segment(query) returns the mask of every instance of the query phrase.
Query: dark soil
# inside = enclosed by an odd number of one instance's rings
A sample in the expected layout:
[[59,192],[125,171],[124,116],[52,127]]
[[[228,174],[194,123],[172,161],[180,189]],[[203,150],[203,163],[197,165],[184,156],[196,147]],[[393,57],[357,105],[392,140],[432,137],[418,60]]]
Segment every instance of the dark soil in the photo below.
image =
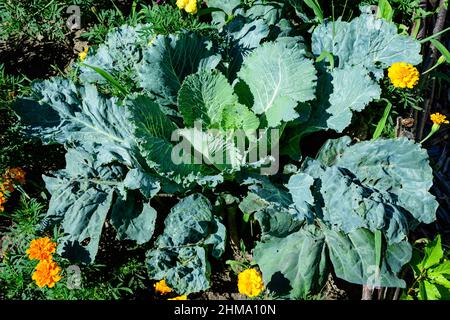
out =
[[73,56],[73,49],[69,46],[63,46],[52,43],[37,43],[31,44],[25,43],[21,46],[14,46],[13,48],[5,45],[0,46],[0,63],[4,64],[7,73],[15,75],[22,74],[26,76],[30,79],[43,79],[55,75],[56,71],[51,66],[55,66],[62,70],[63,70]]

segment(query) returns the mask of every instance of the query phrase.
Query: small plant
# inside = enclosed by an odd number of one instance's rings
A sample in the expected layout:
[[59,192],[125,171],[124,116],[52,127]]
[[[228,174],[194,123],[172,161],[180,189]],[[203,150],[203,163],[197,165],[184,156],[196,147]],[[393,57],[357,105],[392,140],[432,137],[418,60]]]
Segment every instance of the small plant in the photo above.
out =
[[64,12],[66,5],[60,1],[30,0],[19,1],[7,0],[0,0],[0,21],[3,21],[0,25],[0,40],[17,44],[25,40],[32,41],[64,41],[66,35],[69,31],[65,25]]
[[425,239],[416,241],[413,252],[413,256],[409,265],[412,269],[414,274],[414,280],[410,287],[405,292],[401,299],[411,300],[415,299],[422,300],[446,300],[450,299],[450,260],[448,260],[449,252],[443,246],[441,242],[441,236],[439,235],[432,241]]
[[29,94],[30,92],[30,85],[29,87],[30,80],[26,76],[20,75],[16,76],[7,74],[6,70],[4,65],[0,63],[0,110],[7,107],[7,103],[12,102],[16,97]]
[[131,18],[127,18],[116,6],[112,9],[107,9],[98,11],[95,7],[91,7],[91,12],[96,16],[97,22],[90,28],[88,32],[83,33],[81,36],[92,44],[100,44],[104,42],[107,35],[112,29],[119,27],[125,24],[130,23]]
[[149,34],[157,34],[164,35],[175,34],[183,31],[184,30],[188,30],[196,32],[204,32],[212,29],[212,27],[206,23],[200,22],[197,17],[189,14],[184,14],[180,10],[169,5],[154,5],[152,6],[145,6],[140,10],[139,15],[141,22],[148,25],[143,31]]

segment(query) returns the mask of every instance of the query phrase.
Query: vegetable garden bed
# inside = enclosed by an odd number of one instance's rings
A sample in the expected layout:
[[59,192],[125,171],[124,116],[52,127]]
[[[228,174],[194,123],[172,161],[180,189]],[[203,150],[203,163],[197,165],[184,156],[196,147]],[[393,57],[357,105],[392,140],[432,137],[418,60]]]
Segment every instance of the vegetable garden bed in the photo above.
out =
[[0,0],[0,135],[2,147],[0,154],[0,299],[125,299],[129,300],[244,299],[371,299],[442,300],[450,298],[450,266],[449,256],[450,205],[448,77],[447,1],[377,1],[261,0],[199,1],[195,0],[112,2],[77,1],[82,23],[67,30],[67,1],[33,1],[23,12],[11,5],[11,1]]

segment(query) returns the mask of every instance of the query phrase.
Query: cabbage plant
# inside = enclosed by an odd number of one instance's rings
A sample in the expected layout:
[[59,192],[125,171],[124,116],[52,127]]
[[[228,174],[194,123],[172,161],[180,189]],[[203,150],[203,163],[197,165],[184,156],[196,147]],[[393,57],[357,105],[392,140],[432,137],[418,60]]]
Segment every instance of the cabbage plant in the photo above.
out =
[[[108,222],[115,229],[118,239],[149,245],[147,261],[150,278],[164,280],[181,295],[206,290],[210,287],[210,257],[219,259],[225,250],[227,230],[216,212],[217,193],[227,191],[228,183],[241,183],[250,190],[240,204],[242,212],[254,214],[262,228],[262,238],[255,247],[254,256],[262,271],[266,285],[282,297],[303,298],[320,290],[332,266],[338,277],[353,283],[401,287],[405,284],[397,274],[412,255],[407,233],[420,223],[430,223],[435,219],[436,201],[428,192],[432,178],[426,155],[419,145],[404,139],[351,144],[349,137],[327,142],[315,160],[307,158],[285,187],[274,184],[268,176],[261,174],[261,167],[279,160],[268,157],[249,160],[249,155],[275,128],[281,135],[270,141],[269,148],[278,145],[295,160],[300,161],[299,141],[305,135],[321,130],[334,130],[340,133],[351,124],[353,113],[364,109],[381,95],[380,81],[385,68],[395,62],[403,61],[417,64],[421,62],[419,42],[398,34],[395,26],[366,12],[349,22],[325,21],[313,30],[311,46],[297,33],[285,15],[288,2],[275,1],[246,8],[237,1],[211,1],[207,4],[222,9],[212,13],[213,32],[206,36],[186,31],[173,35],[149,34],[149,26],[123,26],[110,33],[105,43],[90,52],[83,64],[77,64],[77,79],[54,78],[33,83],[33,96],[19,101],[15,109],[31,133],[47,143],[59,143],[66,147],[66,167],[43,178],[51,198],[44,224],[60,225],[63,231],[58,251],[68,258],[87,263],[95,261],[104,226]],[[153,200],[163,193],[180,199],[165,218],[163,234],[155,234],[156,220],[161,218]],[[244,131],[244,148],[240,148],[233,135]],[[225,163],[212,161],[219,155],[229,160]]]
[[420,223],[431,223],[436,219],[437,201],[429,192],[433,176],[426,152],[417,144],[404,138],[352,144],[350,137],[328,141],[319,152],[316,159],[307,158],[299,171],[292,175],[285,186],[272,185],[268,180],[249,179],[249,193],[241,204],[242,211],[254,213],[262,228],[262,238],[255,248],[254,257],[262,271],[266,285],[279,295],[294,298],[305,298],[320,291],[324,284],[332,267],[336,276],[349,282],[372,287],[405,287],[405,282],[399,276],[400,269],[411,259],[412,248],[408,241],[408,234]]

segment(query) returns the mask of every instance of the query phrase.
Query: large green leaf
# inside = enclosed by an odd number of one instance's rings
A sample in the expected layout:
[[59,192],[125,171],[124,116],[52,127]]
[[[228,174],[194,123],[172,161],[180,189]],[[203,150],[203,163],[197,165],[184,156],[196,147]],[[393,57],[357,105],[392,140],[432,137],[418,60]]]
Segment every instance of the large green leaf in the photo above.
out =
[[288,208],[292,203],[292,197],[288,191],[273,183],[266,177],[259,177],[255,179],[251,178],[244,182],[249,185],[249,190],[253,193],[257,195],[262,199],[268,203],[279,207]]
[[73,130],[79,130],[79,124],[66,120],[76,117],[75,113],[80,112],[80,107],[82,100],[75,85],[71,81],[60,78],[54,78],[50,80],[32,83],[32,88],[34,96],[27,99],[19,99],[13,108],[20,118],[22,123],[28,130],[32,134],[46,142],[53,142],[64,143],[68,134]]
[[152,198],[157,194],[160,189],[160,183],[157,178],[149,174],[138,169],[131,169],[127,174],[123,183],[125,189],[132,190],[140,190],[143,196],[147,198]]
[[237,9],[237,8],[241,6],[241,1],[239,0],[231,0],[227,1],[215,0],[206,0],[208,7],[221,9],[222,11],[228,15],[233,15],[234,13],[233,11]]
[[201,71],[201,72],[188,76],[183,83],[179,92],[179,108],[183,116],[185,125],[189,127],[193,127],[195,120],[201,120],[208,127],[214,127],[218,128],[222,120],[224,108],[228,106],[235,106],[238,102],[238,98],[234,93],[232,87],[224,75],[217,71]]
[[178,35],[158,36],[151,45],[145,48],[143,60],[138,69],[138,75],[141,87],[147,91],[156,95],[159,101],[165,105],[176,105],[178,92],[184,79],[189,75],[195,73],[200,69],[211,70],[215,68],[221,59],[212,53],[207,44],[205,39],[194,34],[182,33]]
[[219,28],[223,27],[227,21],[227,16],[231,17],[243,12],[240,0],[231,0],[227,1],[217,0],[207,0],[206,3],[209,8],[216,8],[222,11],[218,11],[212,12],[212,24],[216,25]]
[[330,139],[325,142],[317,154],[316,159],[321,162],[325,166],[333,166],[336,162],[342,155],[345,151],[352,143],[352,139],[347,136],[337,139]]
[[450,261],[445,261],[435,267],[434,269],[433,267],[433,272],[437,274],[442,274],[448,276],[446,277],[450,276]]
[[159,105],[147,97],[137,97],[127,104],[130,114],[130,120],[133,131],[133,135],[138,143],[140,153],[145,160],[148,166],[153,169],[159,174],[173,180],[178,183],[186,182],[191,183],[200,176],[203,166],[195,164],[190,157],[188,164],[182,163],[177,163],[174,159],[174,143],[178,142],[175,138],[181,135],[177,133],[177,128],[170,118],[163,113]]
[[155,280],[166,279],[167,284],[179,294],[187,294],[207,290],[210,285],[210,266],[207,258],[210,251],[214,257],[218,258],[223,254],[225,246],[225,228],[212,213],[212,208],[208,199],[201,195],[195,194],[183,199],[172,209],[165,221],[165,228],[163,233],[157,240],[154,248],[147,253],[147,263],[150,277]]
[[255,0],[250,8],[246,12],[246,16],[253,20],[258,19],[262,19],[270,26],[274,25],[282,18],[283,10],[285,5],[284,1],[277,1]]
[[[130,80],[137,81],[137,74],[136,65],[140,63],[143,57],[142,51],[147,45],[150,37],[143,34],[141,25],[134,27],[124,25],[114,30],[108,34],[104,43],[99,45],[97,49],[93,47],[89,48],[89,53],[84,62],[84,63],[101,69],[111,74],[116,77],[122,78],[126,75]],[[96,82],[101,83],[105,83],[105,79],[92,69],[81,65],[80,72],[80,78],[83,82],[92,83]]]
[[363,184],[374,188],[380,191],[386,191],[397,196],[398,205],[404,208],[411,213],[414,218],[420,222],[426,223],[430,223],[436,219],[436,212],[438,204],[434,196],[429,193],[433,180],[432,168],[430,167],[427,152],[418,144],[405,138],[400,139],[378,140],[371,142],[362,142],[349,147],[345,150],[341,157],[337,159],[336,165],[350,170]]
[[[37,107],[34,103],[29,104],[23,103],[17,106],[17,111],[25,123],[31,123],[35,134],[43,134],[46,141],[50,139],[49,135],[59,143],[77,143],[98,154],[98,161],[106,164],[115,161],[128,165],[138,165],[140,156],[137,152],[137,147],[132,132],[128,109],[120,105],[117,98],[108,98],[99,93],[96,87],[88,84],[84,87],[76,87],[71,81],[57,78],[33,84],[34,94],[42,107]],[[53,109],[51,126],[41,117],[42,110],[48,110]],[[42,124],[35,119],[43,120]]]
[[441,241],[441,236],[439,235],[423,249],[425,254],[420,266],[423,269],[427,269],[433,266],[438,265],[441,260],[444,256],[444,254]]
[[406,62],[415,65],[421,63],[422,59],[420,53],[421,47],[419,42],[408,36],[398,34],[397,27],[394,23],[391,23],[370,14],[362,14],[361,16],[354,19],[350,22],[344,22],[340,20],[334,22],[330,21],[321,25],[314,30],[312,38],[312,50],[315,55],[319,56],[325,51],[332,53],[337,59],[337,65],[341,68],[355,66],[361,66],[374,73],[378,79],[383,77],[382,69],[386,68],[396,62]]
[[222,121],[220,127],[224,130],[242,130],[246,133],[250,134],[255,133],[259,126],[260,122],[257,116],[244,105],[239,104],[225,106],[223,110],[222,117]]
[[313,178],[307,174],[303,173],[299,173],[292,176],[289,180],[287,187],[289,191],[292,196],[293,201],[295,205],[296,211],[295,217],[300,221],[305,219],[311,217],[311,211],[310,207],[313,206],[315,201],[311,191],[311,187],[313,186],[314,182]]
[[410,244],[406,241],[390,245],[386,249],[382,258],[381,268],[376,264],[375,243],[375,239],[374,234],[365,229],[357,229],[347,234],[330,230],[323,228],[335,274],[340,278],[350,282],[362,285],[392,287],[405,287],[405,281],[396,277],[403,265],[411,259],[412,251]]
[[186,140],[196,153],[196,158],[200,158],[201,163],[211,164],[220,170],[223,171],[227,169],[238,169],[243,165],[245,160],[244,155],[244,150],[240,149],[233,141],[232,139],[227,137],[225,133],[221,132],[206,132],[196,128],[186,128],[178,131],[183,138]]
[[327,222],[331,225],[333,229],[343,231],[347,233],[360,228],[366,228],[374,232],[378,230],[382,230],[387,238],[388,243],[397,243],[406,239],[409,232],[407,217],[403,213],[401,207],[398,207],[394,196],[388,193],[381,193],[376,190],[364,185],[347,170],[336,167],[330,167],[325,171],[321,180],[321,193],[324,205],[323,210],[323,221]]
[[287,296],[293,299],[304,299],[314,292],[318,292],[324,284],[327,277],[327,265],[326,252],[324,238],[320,231],[311,226],[307,228],[291,234],[283,238],[272,237],[265,241],[257,244],[254,251],[254,259],[262,271],[264,283],[268,289],[283,297]]
[[381,92],[381,87],[367,75],[367,70],[360,66],[356,66],[350,68],[336,69],[331,73],[332,79],[333,92],[330,96],[329,101],[329,107],[320,111],[331,115],[326,121],[326,127],[341,133],[351,123],[352,117],[352,111],[361,111],[372,101],[380,98]]
[[228,46],[230,49],[223,52],[225,62],[226,60],[227,74],[229,79],[235,79],[237,73],[241,67],[245,56],[247,55],[260,45],[269,35],[270,30],[268,25],[261,19],[252,20],[239,14],[238,16],[234,17],[232,21],[226,24],[222,33],[224,39],[228,39]]
[[130,113],[130,121],[133,129],[133,133],[137,139],[142,139],[142,137],[147,136],[164,139],[170,141],[173,133],[177,128],[175,124],[162,112],[160,106],[151,99],[144,96],[139,96],[125,103],[128,108]]
[[[278,207],[271,205],[263,210],[256,211],[255,217],[259,224],[261,228],[262,234],[262,240],[272,237],[282,238],[287,236],[294,232],[298,231],[304,221],[300,221],[292,214],[291,210],[284,208]],[[250,193],[249,196],[254,195]],[[242,207],[240,206],[240,207],[242,211]]]
[[284,122],[294,120],[300,116],[296,110],[299,102],[304,102],[313,99],[315,91],[316,72],[312,62],[304,56],[305,50],[299,46],[290,46],[283,42],[276,42],[272,43],[265,43],[256,49],[244,59],[244,63],[238,75],[249,87],[254,99],[254,104],[252,108],[255,114],[265,114],[269,127],[275,127]]
[[117,231],[117,238],[121,240],[129,239],[130,240],[135,240],[139,245],[148,242],[152,237],[154,232],[157,213],[147,202],[143,204],[138,202],[133,192],[127,195],[126,199],[120,198],[116,201],[111,214],[111,222]]
[[[128,201],[129,206],[124,207],[123,201],[113,202],[114,195],[121,190],[127,190],[123,183],[125,176],[125,169],[120,166],[111,166],[99,165],[96,155],[79,148],[77,149],[70,149],[66,155],[66,168],[55,173],[53,177],[43,177],[47,188],[52,195],[46,217],[47,222],[52,224],[61,223],[63,231],[60,244],[59,251],[62,255],[70,259],[88,263],[94,261],[97,251],[104,223],[111,209],[113,209],[112,224],[117,229],[119,238],[135,240],[141,243],[149,241],[153,233],[155,212],[147,203],[143,205],[131,195]],[[153,188],[159,188],[156,184]]]

